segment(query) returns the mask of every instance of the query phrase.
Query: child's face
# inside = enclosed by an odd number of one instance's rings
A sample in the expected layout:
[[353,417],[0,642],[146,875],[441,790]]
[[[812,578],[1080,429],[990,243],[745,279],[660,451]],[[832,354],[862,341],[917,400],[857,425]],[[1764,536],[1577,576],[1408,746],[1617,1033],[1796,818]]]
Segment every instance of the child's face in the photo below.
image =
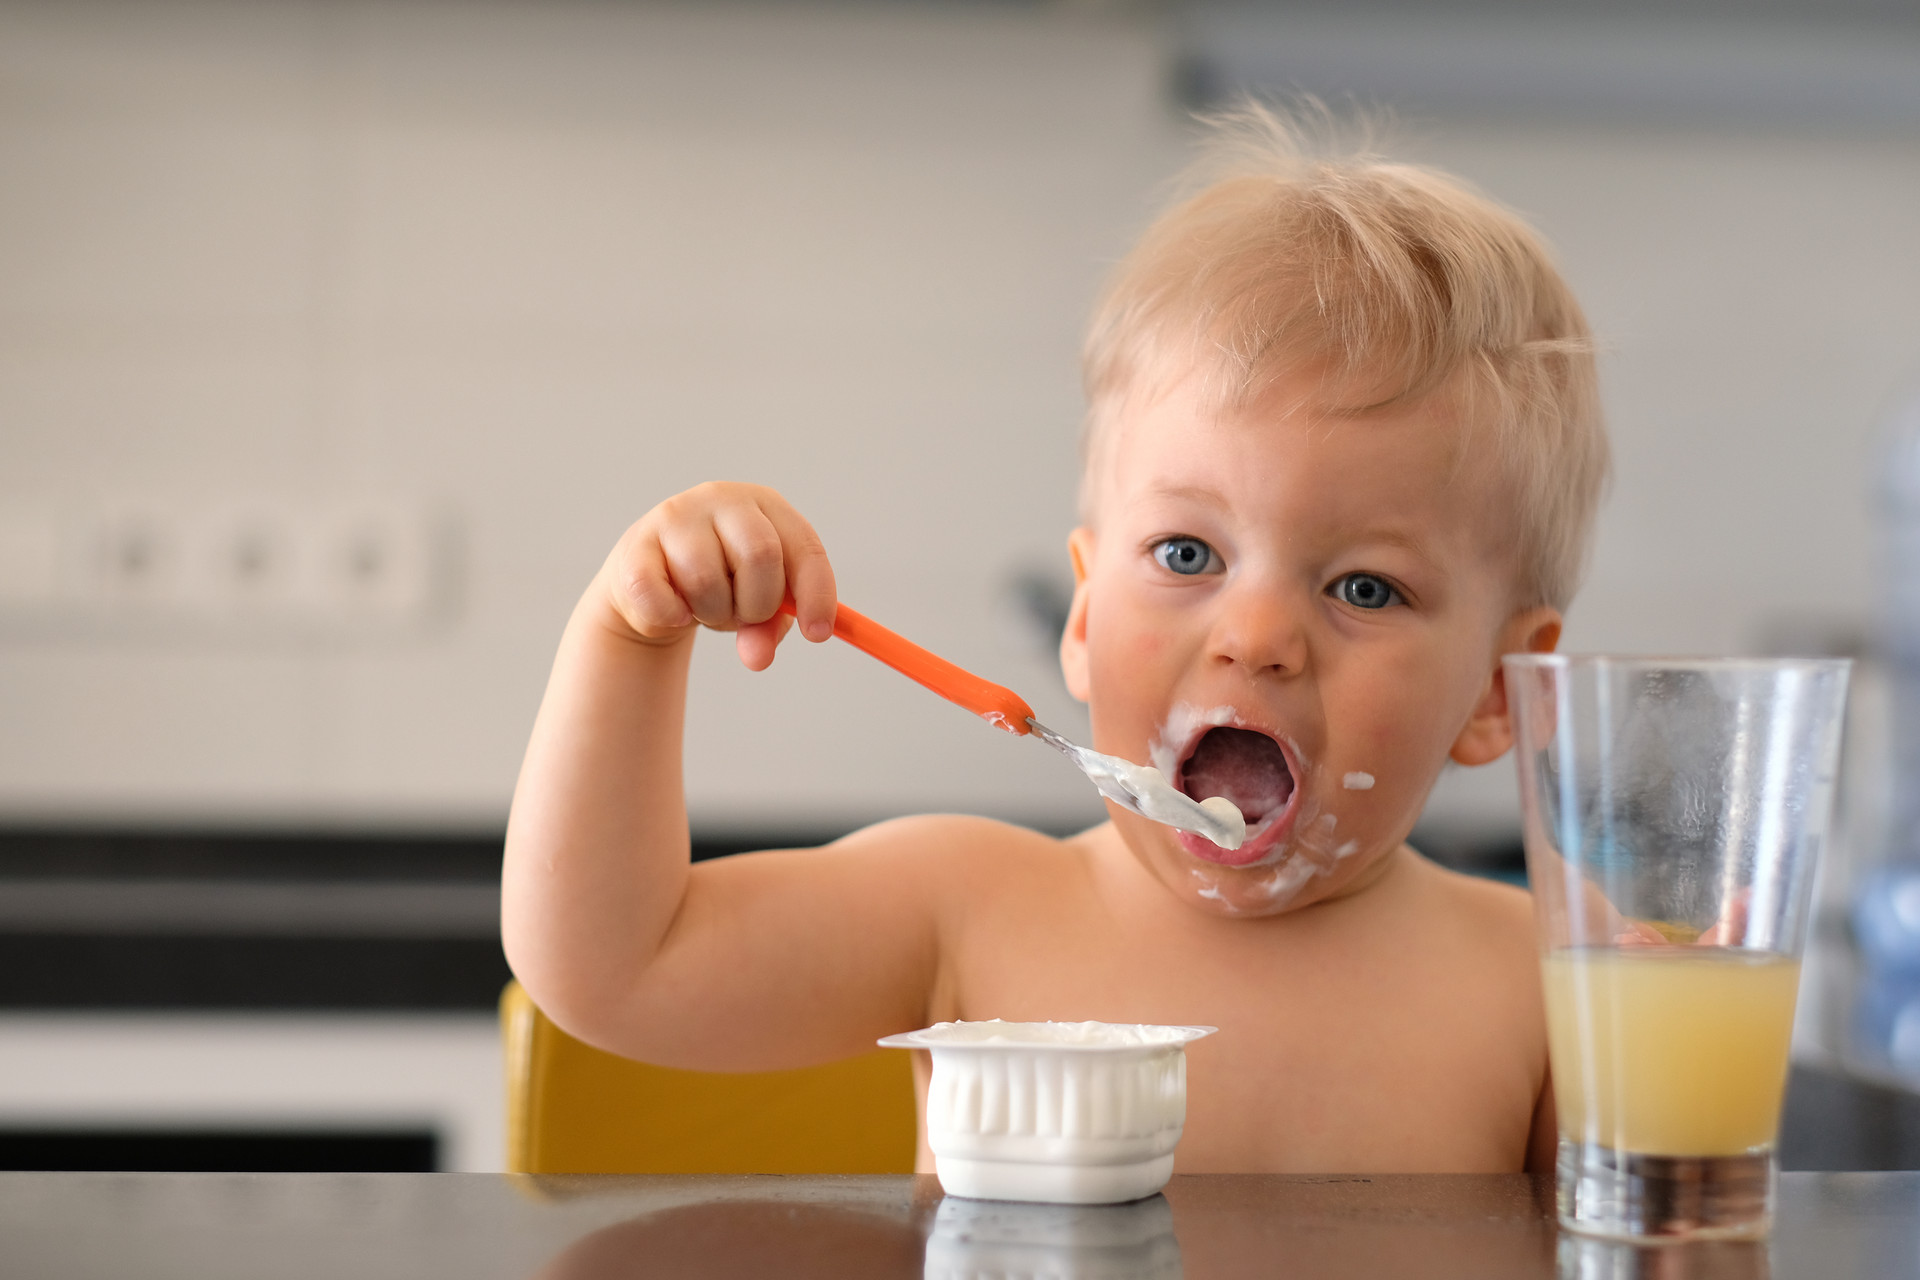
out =
[[1246,409],[1212,410],[1190,380],[1118,417],[1095,465],[1092,526],[1076,531],[1072,545],[1081,580],[1061,653],[1070,688],[1090,705],[1095,749],[1155,764],[1191,796],[1227,795],[1247,814],[1250,837],[1236,852],[1116,809],[1113,816],[1129,847],[1172,892],[1206,910],[1241,915],[1272,914],[1358,888],[1407,835],[1448,756],[1472,765],[1496,758],[1509,743],[1497,658],[1505,651],[1553,647],[1560,618],[1551,608],[1514,609],[1512,556],[1501,551],[1496,488],[1471,452],[1459,462],[1459,426],[1441,399],[1340,417],[1297,408],[1304,379],[1282,384]]

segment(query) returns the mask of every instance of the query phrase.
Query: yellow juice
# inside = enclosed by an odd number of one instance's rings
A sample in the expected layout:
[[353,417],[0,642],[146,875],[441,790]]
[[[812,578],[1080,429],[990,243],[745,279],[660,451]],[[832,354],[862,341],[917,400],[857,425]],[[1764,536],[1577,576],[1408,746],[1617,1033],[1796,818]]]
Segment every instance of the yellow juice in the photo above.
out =
[[1543,965],[1550,1052],[1561,1137],[1626,1152],[1689,1157],[1738,1155],[1770,1147],[1775,1139],[1785,1084],[1799,968],[1797,961],[1773,954],[1709,946],[1651,946],[1614,949],[1568,949],[1547,955]]

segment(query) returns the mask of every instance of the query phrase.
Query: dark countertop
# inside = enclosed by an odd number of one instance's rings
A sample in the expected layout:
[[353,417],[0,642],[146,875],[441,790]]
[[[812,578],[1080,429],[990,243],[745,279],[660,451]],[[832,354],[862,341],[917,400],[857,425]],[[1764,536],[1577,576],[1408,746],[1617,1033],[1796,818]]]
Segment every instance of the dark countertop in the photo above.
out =
[[1128,1206],[1076,1209],[943,1199],[933,1179],[901,1177],[532,1177],[438,1174],[102,1174],[0,1173],[0,1275],[105,1280],[128,1277],[220,1279],[433,1277],[606,1280],[640,1277],[1073,1275],[1111,1277],[1579,1277],[1583,1280],[1818,1277],[1822,1280],[1913,1274],[1920,1265],[1920,1173],[1784,1174],[1779,1221],[1772,1244],[1683,1246],[1635,1250],[1555,1234],[1550,1181],[1523,1176],[1197,1176],[1176,1178],[1163,1196]]

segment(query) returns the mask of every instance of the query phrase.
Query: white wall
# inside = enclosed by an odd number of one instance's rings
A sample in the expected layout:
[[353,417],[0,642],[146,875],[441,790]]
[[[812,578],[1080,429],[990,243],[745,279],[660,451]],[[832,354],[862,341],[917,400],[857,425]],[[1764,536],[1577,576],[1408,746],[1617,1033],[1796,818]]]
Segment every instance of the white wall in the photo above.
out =
[[[1569,650],[1709,654],[1765,651],[1869,634],[1883,593],[1874,556],[1871,477],[1878,424],[1896,397],[1920,386],[1920,140],[1888,136],[1521,127],[1460,123],[1434,128],[1422,154],[1466,174],[1534,219],[1551,237],[1608,351],[1602,363],[1617,475],[1600,523],[1593,565],[1562,644]],[[1508,811],[1514,781],[1504,762],[1445,780],[1437,808],[1467,820]]]
[[[1008,599],[1013,573],[1061,563],[1074,479],[1077,332],[1104,265],[1125,248],[1183,155],[1183,127],[1165,101],[1168,44],[1152,25],[1013,8],[315,4],[0,6],[0,502],[60,509],[389,498],[452,522],[460,543],[457,606],[396,630],[364,634],[108,623],[0,625],[0,820],[64,816],[490,825],[500,822],[551,650],[571,602],[623,526],[668,492],[715,475],[775,483],[802,505],[829,542],[847,601],[1028,696],[1045,718],[1078,727],[1049,661]],[[1900,138],[1416,121],[1407,151],[1454,167],[1533,216],[1553,239],[1603,335],[1620,474],[1569,646],[1714,652],[1754,647],[1784,618],[1863,623],[1875,602],[1863,493],[1874,411],[1920,358],[1920,145]],[[913,809],[952,806],[1064,825],[1096,812],[1082,783],[1034,744],[1005,740],[839,646],[787,652],[768,676],[747,677],[718,640],[697,661],[688,785],[695,821],[718,827],[832,824]],[[1448,780],[1440,808],[1460,821],[1499,821],[1507,772],[1498,767]]]
[[[1080,310],[1174,156],[1174,127],[1158,99],[1157,48],[1144,32],[1026,14],[545,6],[183,7],[4,10],[0,324],[1,475],[15,494],[170,493],[389,491],[452,508],[465,531],[464,605],[450,626],[376,644],[20,632],[0,653],[0,805],[11,812],[80,811],[498,823],[553,646],[570,604],[622,528],[657,500],[704,477],[731,476],[778,484],[813,517],[834,552],[847,600],[1012,685],[1071,726],[1054,673],[1006,602],[1006,577],[1028,563],[1058,565],[1071,520]],[[1094,812],[1063,764],[985,729],[839,647],[787,656],[771,676],[748,680],[718,642],[701,658],[688,774],[695,813],[713,824],[833,823],[912,807],[975,806],[1043,819]]]

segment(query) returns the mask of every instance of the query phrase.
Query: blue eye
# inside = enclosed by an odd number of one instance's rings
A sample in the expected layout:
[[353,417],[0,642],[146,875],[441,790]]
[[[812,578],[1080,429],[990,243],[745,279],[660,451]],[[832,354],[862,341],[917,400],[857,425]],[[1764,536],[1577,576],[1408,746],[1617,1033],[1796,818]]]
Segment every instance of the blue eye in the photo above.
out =
[[1391,605],[1405,603],[1399,592],[1383,578],[1369,573],[1353,573],[1336,580],[1329,592],[1345,603],[1361,609],[1370,610],[1384,609]]
[[1198,539],[1186,537],[1176,537],[1154,544],[1151,554],[1159,564],[1174,573],[1187,576],[1208,573],[1218,566],[1219,558],[1209,545]]

